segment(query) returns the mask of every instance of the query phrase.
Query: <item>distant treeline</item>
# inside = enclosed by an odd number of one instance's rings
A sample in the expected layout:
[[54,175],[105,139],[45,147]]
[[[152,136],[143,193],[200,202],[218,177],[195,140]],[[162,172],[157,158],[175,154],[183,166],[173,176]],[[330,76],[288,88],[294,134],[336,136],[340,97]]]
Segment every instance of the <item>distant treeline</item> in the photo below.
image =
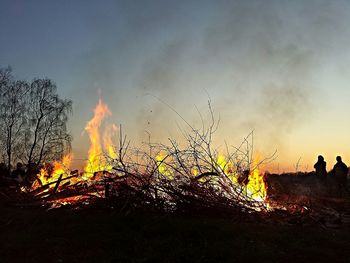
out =
[[0,71],[0,162],[10,170],[19,162],[28,166],[31,164],[36,166],[44,162],[50,161],[61,158],[64,153],[70,148],[71,142],[71,137],[67,131],[66,125],[68,117],[72,110],[72,101],[60,98],[57,92],[57,88],[54,82],[49,79],[35,79],[31,81],[21,80],[15,79],[13,74],[11,68],[2,68]]

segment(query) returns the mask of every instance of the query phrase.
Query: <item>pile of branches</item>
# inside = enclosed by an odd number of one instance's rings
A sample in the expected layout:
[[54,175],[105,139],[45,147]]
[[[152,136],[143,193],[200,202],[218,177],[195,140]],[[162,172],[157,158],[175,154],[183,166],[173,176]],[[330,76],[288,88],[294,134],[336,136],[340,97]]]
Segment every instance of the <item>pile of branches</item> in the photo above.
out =
[[[80,207],[87,203],[91,208],[95,205],[106,205],[123,211],[142,210],[192,214],[231,215],[244,215],[245,220],[247,214],[255,217],[257,211],[269,211],[269,213],[259,213],[258,219],[265,216],[267,221],[277,217],[277,222],[318,223],[333,225],[338,225],[348,221],[349,227],[350,203],[325,195],[325,184],[320,184],[314,174],[292,175],[277,175],[265,174],[258,177],[264,181],[259,185],[265,189],[253,188],[247,189],[250,182],[250,175],[257,171],[260,165],[273,161],[276,156],[276,151],[270,156],[259,161],[254,160],[254,132],[249,133],[238,146],[226,146],[223,152],[214,147],[213,138],[220,121],[215,121],[213,112],[209,102],[209,107],[211,119],[208,125],[202,124],[201,128],[197,129],[180,116],[189,128],[185,133],[182,129],[183,140],[179,141],[169,138],[167,144],[157,143],[152,142],[149,135],[148,141],[138,148],[130,148],[130,142],[123,134],[120,126],[119,142],[115,146],[113,159],[107,154],[101,156],[101,160],[109,167],[108,171],[98,171],[86,178],[82,172],[66,170],[56,179],[47,184],[43,184],[38,175],[31,179],[29,184],[17,186],[17,196],[10,192],[3,192],[0,188],[0,195],[19,203],[40,204],[44,204],[55,207],[63,205],[76,206]],[[337,205],[341,209],[334,209]]]
[[[206,130],[193,130],[185,135],[187,144],[182,147],[174,140],[169,139],[169,145],[154,143],[147,143],[148,151],[130,151],[132,155],[128,155],[128,149],[125,138],[121,141],[118,158],[112,161],[114,172],[120,176],[110,182],[107,196],[119,202],[120,198],[132,206],[147,207],[169,211],[192,212],[207,210],[228,210],[235,211],[265,209],[264,203],[257,201],[247,194],[245,186],[251,171],[258,168],[252,165],[252,141],[253,133],[243,140],[245,141],[231,153],[227,153],[221,162],[218,151],[211,149],[212,136],[216,128],[212,125]],[[232,180],[231,176],[236,176],[238,184]]]
[[[262,200],[257,200],[251,196],[260,193],[247,192],[247,184],[249,180],[249,175],[262,164],[275,159],[276,152],[269,157],[261,160],[257,163],[253,162],[254,149],[253,144],[253,131],[246,137],[238,147],[226,145],[225,153],[220,153],[213,145],[213,137],[219,125],[219,121],[215,121],[213,112],[209,102],[209,107],[211,119],[210,124],[205,126],[203,120],[201,129],[196,129],[184,119],[183,120],[189,128],[189,132],[182,132],[185,142],[181,144],[174,139],[168,138],[168,144],[152,143],[150,138],[141,149],[129,149],[130,144],[122,134],[120,128],[119,144],[117,148],[117,158],[109,160],[113,168],[114,179],[106,181],[106,197],[114,201],[114,205],[118,205],[161,210],[182,212],[213,211],[247,211],[266,210],[266,204]],[[261,193],[266,189],[254,189]]]
[[[247,211],[266,210],[266,205],[262,201],[251,197],[256,193],[247,192],[248,176],[260,165],[274,159],[275,153],[271,156],[262,160],[258,163],[253,163],[253,131],[246,137],[238,147],[226,145],[225,153],[220,153],[213,145],[213,137],[219,125],[219,121],[215,121],[213,112],[209,102],[209,107],[211,119],[209,125],[205,125],[203,120],[201,128],[197,129],[183,119],[190,130],[186,132],[182,132],[185,142],[180,144],[175,139],[168,139],[169,144],[154,143],[150,140],[139,148],[132,149],[129,142],[120,127],[119,144],[115,147],[116,157],[103,156],[112,169],[108,171],[96,172],[93,177],[88,180],[80,180],[81,174],[76,171],[66,174],[62,174],[59,179],[49,185],[43,185],[33,191],[27,188],[26,192],[35,200],[47,201],[64,200],[76,197],[92,200],[100,199],[107,200],[113,207],[146,209],[168,211],[188,212],[205,211]],[[266,190],[264,189],[256,189],[257,192]]]

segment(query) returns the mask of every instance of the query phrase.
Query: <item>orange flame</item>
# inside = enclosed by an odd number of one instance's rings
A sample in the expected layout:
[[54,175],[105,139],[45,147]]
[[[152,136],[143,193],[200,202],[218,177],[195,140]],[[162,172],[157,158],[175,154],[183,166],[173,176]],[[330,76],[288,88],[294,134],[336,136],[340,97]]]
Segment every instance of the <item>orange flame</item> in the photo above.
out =
[[[44,185],[57,181],[62,174],[69,174],[69,167],[73,156],[70,152],[63,157],[63,158],[61,162],[57,161],[54,161],[52,171],[48,164],[44,164],[44,167],[40,169],[40,173],[39,173],[38,177],[42,185]],[[49,186],[50,188],[54,187],[54,184],[53,184]]]
[[260,158],[256,157],[253,162],[253,167],[251,172],[250,173],[248,178],[247,191],[248,196],[257,201],[263,201],[266,199],[267,193],[266,184],[264,178],[264,177],[260,172],[258,165],[259,167]]
[[88,133],[91,145],[88,154],[88,159],[84,169],[85,173],[83,177],[87,179],[91,178],[94,174],[96,172],[106,169],[106,164],[103,155],[100,137],[100,133],[99,129],[104,119],[109,115],[111,115],[111,112],[106,104],[103,103],[101,99],[100,99],[94,111],[94,115],[92,119],[86,125],[85,129]]
[[[79,178],[73,178],[69,181],[76,183],[82,179],[87,180],[93,177],[96,172],[105,171],[111,172],[112,166],[108,165],[104,152],[109,157],[114,159],[117,155],[113,147],[113,141],[112,139],[117,130],[117,126],[114,124],[106,127],[103,138],[103,148],[102,146],[100,132],[101,126],[106,117],[111,116],[112,114],[107,105],[100,99],[95,108],[93,117],[87,124],[85,128],[89,136],[90,142],[90,146],[88,154],[88,159],[84,168],[84,174]],[[69,174],[69,168],[72,158],[71,152],[63,157],[62,161],[53,161],[52,166],[49,164],[44,164],[44,167],[40,169],[39,175],[37,175],[42,185],[57,181],[61,174]],[[40,183],[36,182],[32,185],[32,189],[37,189],[40,185]],[[55,186],[53,183],[50,188]]]
[[112,138],[116,135],[116,131],[118,130],[117,126],[115,124],[109,125],[111,126],[106,127],[103,138],[104,146],[105,149],[109,158],[116,159],[117,157],[117,152],[116,154],[115,149],[113,146],[113,142]]
[[242,187],[247,197],[257,201],[263,202],[266,198],[267,195],[266,184],[264,180],[264,176],[260,172],[259,170],[260,158],[258,154],[253,161],[252,168],[249,173],[248,179],[246,185],[243,186],[239,184],[238,175],[234,171],[232,162],[226,160],[225,155],[218,155],[216,162],[222,172],[230,179],[233,186],[238,187]]
[[164,162],[167,157],[164,152],[159,152],[155,158],[157,166],[158,172],[164,176],[171,180],[173,179],[173,176],[172,176],[170,171],[169,168]]

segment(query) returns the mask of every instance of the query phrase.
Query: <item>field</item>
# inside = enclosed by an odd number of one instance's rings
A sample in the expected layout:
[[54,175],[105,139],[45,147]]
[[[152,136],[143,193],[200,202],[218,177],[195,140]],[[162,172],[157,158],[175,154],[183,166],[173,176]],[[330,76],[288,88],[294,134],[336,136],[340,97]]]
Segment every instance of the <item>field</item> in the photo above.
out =
[[269,223],[249,216],[245,217],[234,218],[217,216],[160,214],[141,212],[121,212],[114,209],[100,208],[88,208],[76,210],[65,208],[48,210],[44,208],[32,207],[16,207],[3,205],[0,220],[0,262],[331,262],[349,262],[350,254],[350,232],[348,227],[332,228],[323,228],[318,225],[308,225]]

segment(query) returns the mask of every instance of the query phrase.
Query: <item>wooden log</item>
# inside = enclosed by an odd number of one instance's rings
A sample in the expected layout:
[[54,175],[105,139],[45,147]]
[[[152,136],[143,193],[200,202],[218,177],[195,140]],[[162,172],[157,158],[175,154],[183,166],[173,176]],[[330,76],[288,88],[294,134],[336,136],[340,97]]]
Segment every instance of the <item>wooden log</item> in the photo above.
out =
[[[35,196],[36,196],[49,188],[50,188],[51,185],[56,184],[57,184],[58,180],[51,182],[40,187],[30,192],[29,193]],[[75,174],[64,178],[60,180],[61,182],[64,181],[68,180],[72,178],[74,178],[78,176],[78,174]]]
[[62,179],[63,174],[62,173],[59,177],[59,179],[58,179],[56,184],[53,190],[52,194],[55,194],[59,186]]

